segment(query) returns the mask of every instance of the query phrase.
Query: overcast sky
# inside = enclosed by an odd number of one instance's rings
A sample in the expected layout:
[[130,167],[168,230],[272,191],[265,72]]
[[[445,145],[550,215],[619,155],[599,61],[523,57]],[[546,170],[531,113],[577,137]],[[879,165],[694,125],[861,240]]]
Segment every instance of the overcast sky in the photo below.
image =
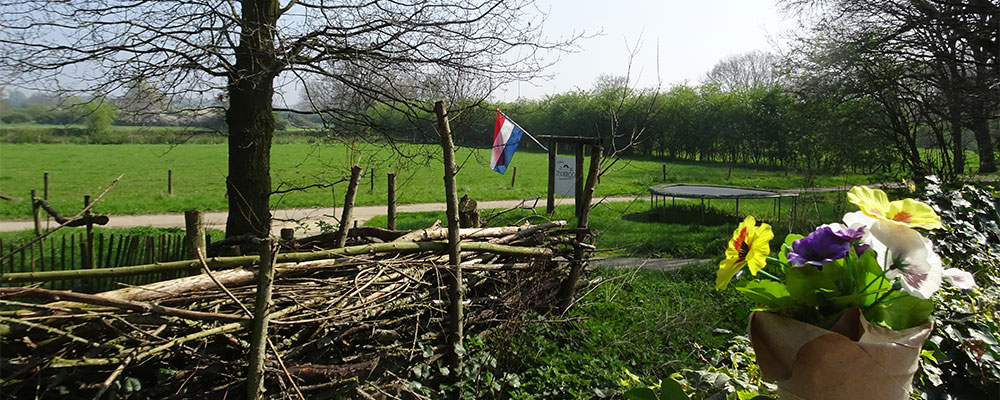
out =
[[695,84],[719,61],[727,56],[756,50],[775,51],[775,45],[780,45],[783,34],[795,26],[794,20],[783,17],[772,0],[539,0],[538,6],[550,15],[544,26],[546,35],[552,37],[569,37],[576,31],[602,35],[580,41],[578,52],[564,55],[548,72],[554,76],[553,80],[509,85],[495,96],[501,100],[514,100],[518,98],[540,98],[545,95],[592,87],[597,77],[603,74],[624,75],[628,72],[628,46],[639,44],[638,53],[632,63],[631,80],[640,87],[656,87],[658,80],[664,88],[684,82]]

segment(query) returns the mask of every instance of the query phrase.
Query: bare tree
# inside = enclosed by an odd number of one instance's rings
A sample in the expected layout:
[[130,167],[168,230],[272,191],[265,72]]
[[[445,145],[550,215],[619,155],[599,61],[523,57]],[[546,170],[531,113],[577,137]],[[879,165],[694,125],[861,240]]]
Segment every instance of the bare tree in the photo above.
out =
[[402,83],[438,75],[481,79],[494,88],[507,82],[534,77],[547,65],[539,54],[544,50],[564,48],[571,41],[551,42],[544,39],[541,30],[545,18],[529,0],[403,0],[397,1],[349,0],[330,2],[323,0],[243,0],[237,1],[203,0],[158,1],[70,0],[61,2],[0,0],[0,70],[6,82],[26,87],[38,82],[53,82],[65,89],[104,94],[119,93],[134,76],[156,83],[168,98],[200,99],[207,108],[216,103],[226,111],[229,151],[227,237],[244,234],[268,235],[270,226],[270,147],[276,123],[272,113],[276,90],[281,93],[318,77],[330,78],[365,101],[410,103]]
[[718,62],[705,76],[703,83],[717,84],[723,91],[729,91],[757,86],[772,87],[779,82],[779,75],[775,73],[775,65],[780,59],[777,55],[762,51],[752,51],[745,53],[729,56]]

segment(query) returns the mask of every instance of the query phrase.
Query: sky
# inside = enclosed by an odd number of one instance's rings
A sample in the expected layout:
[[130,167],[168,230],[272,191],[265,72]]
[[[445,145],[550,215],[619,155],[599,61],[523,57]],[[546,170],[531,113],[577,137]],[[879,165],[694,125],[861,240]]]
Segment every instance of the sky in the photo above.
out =
[[[575,53],[561,55],[547,73],[553,76],[552,80],[508,85],[495,95],[498,99],[508,101],[520,98],[538,99],[548,94],[562,93],[576,89],[590,89],[600,75],[630,75],[632,85],[642,88],[659,86],[664,88],[683,83],[697,84],[714,65],[727,56],[758,50],[775,52],[782,42],[783,35],[796,26],[791,18],[784,18],[773,0],[539,0],[537,6],[549,16],[543,28],[546,35],[553,38],[568,37],[575,33],[600,34],[595,37],[581,40]],[[629,46],[638,48],[629,73]]]

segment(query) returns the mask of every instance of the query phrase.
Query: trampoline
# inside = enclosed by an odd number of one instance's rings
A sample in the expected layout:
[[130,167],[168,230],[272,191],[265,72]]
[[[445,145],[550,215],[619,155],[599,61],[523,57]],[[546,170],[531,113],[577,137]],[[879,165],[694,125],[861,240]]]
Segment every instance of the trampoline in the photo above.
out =
[[758,189],[735,187],[731,186],[709,185],[674,184],[662,184],[648,188],[651,202],[651,210],[657,203],[659,199],[665,207],[667,198],[671,198],[672,204],[675,198],[701,199],[701,209],[703,218],[707,200],[717,199],[735,200],[736,215],[739,216],[739,200],[744,199],[763,199],[770,198],[774,199],[774,210],[777,220],[780,220],[782,197],[793,197],[792,216],[794,220],[798,193],[787,193]]

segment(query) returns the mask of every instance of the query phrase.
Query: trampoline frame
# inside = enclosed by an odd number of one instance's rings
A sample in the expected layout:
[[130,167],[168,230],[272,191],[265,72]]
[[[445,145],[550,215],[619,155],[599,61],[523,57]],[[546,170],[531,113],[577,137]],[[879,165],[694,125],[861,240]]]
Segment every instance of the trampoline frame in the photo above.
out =
[[[731,186],[700,184],[662,184],[647,188],[650,195],[650,209],[655,208],[656,200],[660,199],[666,208],[666,198],[670,197],[672,206],[676,198],[701,199],[701,216],[703,221],[707,198],[709,207],[711,199],[730,199],[735,200],[736,215],[739,219],[739,200],[744,199],[755,199],[774,198],[773,210],[777,221],[781,221],[781,200],[785,197],[793,197],[791,221],[795,219],[797,211],[797,200],[799,193],[786,193],[769,190]],[[715,195],[707,193],[670,193],[669,189],[679,187],[702,188],[710,189],[715,188],[752,192],[756,193],[721,195]]]

